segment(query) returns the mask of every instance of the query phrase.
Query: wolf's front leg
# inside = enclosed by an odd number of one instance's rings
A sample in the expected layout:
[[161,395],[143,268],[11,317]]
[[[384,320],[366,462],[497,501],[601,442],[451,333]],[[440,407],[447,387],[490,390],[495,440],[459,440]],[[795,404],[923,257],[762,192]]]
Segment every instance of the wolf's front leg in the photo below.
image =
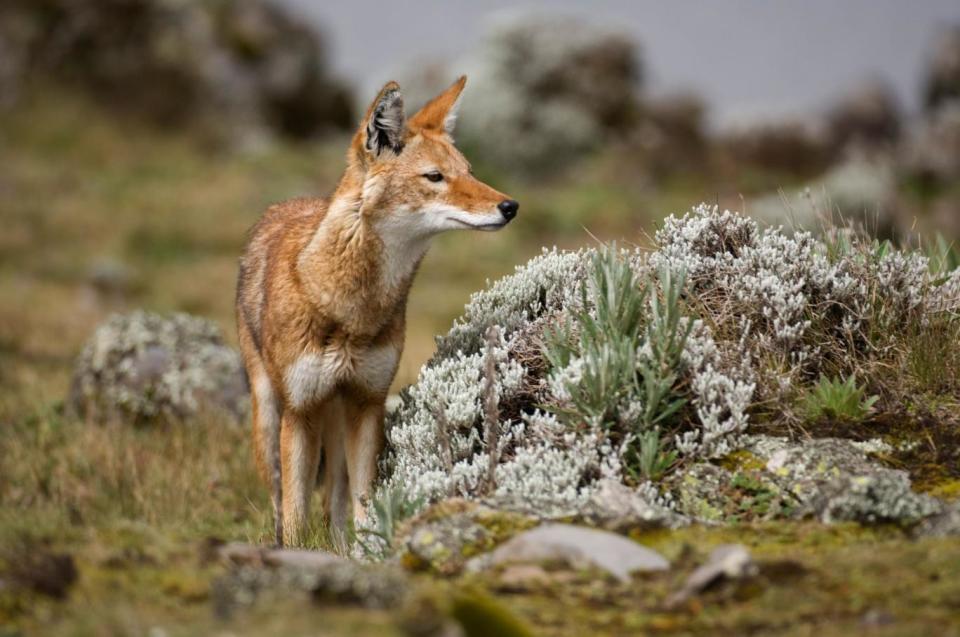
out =
[[356,401],[349,406],[345,444],[347,469],[354,517],[358,523],[366,520],[366,506],[371,486],[376,478],[378,458],[384,444],[383,420],[384,416],[384,405],[382,400],[374,401]]
[[333,545],[343,552],[347,547],[347,522],[349,506],[349,493],[346,462],[344,450],[344,406],[340,398],[335,396],[328,401],[324,409],[324,419],[322,425],[322,433],[324,456],[323,490],[329,531]]
[[284,411],[282,418],[280,444],[283,485],[283,532],[285,545],[297,545],[303,542],[309,518],[310,498],[316,483],[320,452],[320,439],[317,428],[310,418],[288,409]]

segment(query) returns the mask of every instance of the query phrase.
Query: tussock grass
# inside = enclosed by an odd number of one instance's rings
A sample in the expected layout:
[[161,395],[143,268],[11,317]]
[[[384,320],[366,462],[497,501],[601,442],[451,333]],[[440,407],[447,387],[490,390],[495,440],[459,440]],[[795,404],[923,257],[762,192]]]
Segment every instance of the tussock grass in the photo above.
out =
[[184,425],[137,429],[123,423],[105,425],[89,424],[60,417],[55,411],[46,411],[11,424],[0,442],[0,454],[5,459],[0,468],[0,533],[76,536],[84,529],[108,529],[129,524],[146,526],[158,533],[193,540],[207,536],[254,541],[264,539],[270,523],[270,506],[253,468],[245,430],[209,417]]

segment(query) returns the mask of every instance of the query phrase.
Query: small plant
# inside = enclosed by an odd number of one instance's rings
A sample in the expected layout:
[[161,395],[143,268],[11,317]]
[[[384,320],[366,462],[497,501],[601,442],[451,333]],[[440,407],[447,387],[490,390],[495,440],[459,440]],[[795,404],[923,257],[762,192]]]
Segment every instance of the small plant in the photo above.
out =
[[659,278],[662,298],[648,286],[640,286],[632,269],[615,248],[596,253],[587,285],[583,287],[582,308],[574,315],[572,324],[562,325],[547,334],[546,355],[554,370],[572,370],[573,378],[560,377],[566,404],[552,407],[553,411],[573,426],[583,423],[604,430],[614,442],[622,445],[627,472],[636,480],[659,478],[675,464],[677,452],[671,448],[672,437],[661,438],[661,427],[688,402],[679,388],[682,354],[693,324],[682,317],[680,302],[685,277],[666,268],[660,269]]
[[929,260],[930,270],[935,275],[939,275],[943,280],[953,271],[960,267],[960,248],[954,243],[947,240],[943,235],[937,232],[932,245],[927,245],[925,251]]
[[390,554],[393,548],[393,539],[399,523],[415,514],[421,507],[423,503],[423,498],[411,499],[405,491],[399,488],[393,488],[383,492],[373,499],[371,503],[374,523],[372,528],[355,528],[355,539],[367,557],[375,559],[383,559]]
[[877,400],[877,396],[864,397],[864,387],[857,387],[854,375],[850,374],[844,381],[837,378],[829,379],[822,375],[817,384],[806,393],[802,400],[804,412],[809,420],[813,421],[825,418],[854,422],[860,421],[868,416]]
[[666,448],[661,439],[659,429],[655,428],[639,434],[628,448],[626,460],[626,470],[635,481],[650,480],[657,480],[669,471],[677,460],[678,455],[675,449]]
[[568,420],[579,420],[595,427],[608,427],[617,420],[620,409],[630,396],[639,394],[637,349],[643,325],[643,310],[648,291],[647,287],[639,287],[629,266],[621,260],[614,247],[594,255],[588,283],[582,287],[582,306],[569,321],[546,333],[545,355],[554,370],[578,368],[578,382],[563,382],[569,395],[569,407],[558,407],[553,410]]

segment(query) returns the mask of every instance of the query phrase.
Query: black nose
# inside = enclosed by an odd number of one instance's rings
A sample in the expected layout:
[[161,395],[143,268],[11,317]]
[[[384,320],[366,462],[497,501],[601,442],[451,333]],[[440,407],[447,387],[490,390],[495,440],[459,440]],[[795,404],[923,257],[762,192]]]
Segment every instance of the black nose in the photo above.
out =
[[509,221],[516,217],[519,209],[519,204],[516,200],[508,199],[498,203],[498,208],[506,220]]

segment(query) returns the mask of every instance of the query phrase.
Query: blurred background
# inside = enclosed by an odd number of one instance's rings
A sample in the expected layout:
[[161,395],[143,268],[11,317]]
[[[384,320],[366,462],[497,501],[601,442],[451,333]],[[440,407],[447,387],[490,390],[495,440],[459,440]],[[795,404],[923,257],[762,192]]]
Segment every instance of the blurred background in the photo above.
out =
[[830,216],[860,224],[881,237],[910,242],[960,238],[960,6],[953,0],[910,3],[874,0],[693,3],[614,0],[520,8],[506,0],[390,3],[271,0],[4,0],[0,7],[0,380],[0,419],[65,394],[72,362],[92,329],[114,311],[183,311],[213,319],[235,344],[232,310],[237,259],[247,230],[267,205],[285,198],[329,193],[342,170],[345,147],[360,113],[386,79],[399,80],[410,112],[463,72],[469,76],[456,138],[480,177],[522,202],[519,219],[501,234],[440,236],[420,271],[410,302],[408,342],[396,385],[409,383],[471,293],[548,247],[574,248],[608,238],[643,245],[663,217],[705,200],[775,223],[815,230]]

